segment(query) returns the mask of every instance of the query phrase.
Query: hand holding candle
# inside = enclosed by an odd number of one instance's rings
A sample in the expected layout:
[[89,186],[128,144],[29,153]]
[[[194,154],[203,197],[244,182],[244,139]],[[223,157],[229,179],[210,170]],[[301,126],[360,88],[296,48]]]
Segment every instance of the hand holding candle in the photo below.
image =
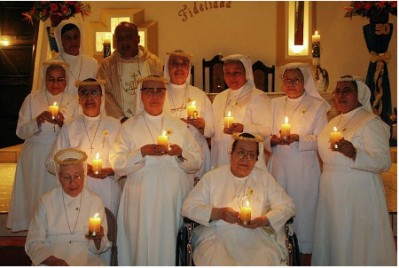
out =
[[288,119],[287,115],[286,117],[285,115],[285,121],[281,126],[280,132],[281,138],[281,139],[285,140],[289,138],[290,134],[290,132],[291,124],[289,124]]
[[49,107],[49,110],[52,116],[52,119],[55,120],[59,112],[59,107],[57,103],[58,102],[54,102],[52,106],[51,104]]
[[248,200],[246,200],[245,204],[241,207],[240,212],[240,221],[245,225],[249,224],[249,223],[251,220],[251,209],[250,204]]
[[101,174],[102,166],[103,161],[102,160],[100,157],[99,153],[97,153],[96,156],[96,158],[92,160],[92,165],[93,173],[97,175]]
[[196,103],[197,102],[193,101],[189,104],[188,103],[186,110],[187,108],[187,119],[196,119],[197,110]]
[[91,236],[95,236],[100,232],[101,228],[101,218],[98,217],[99,214],[97,212],[94,216],[94,217],[89,218],[89,235]]
[[337,142],[339,142],[343,137],[343,133],[337,130],[337,127],[334,127],[333,130],[333,132],[330,132],[330,138],[331,148],[334,150],[339,150]]
[[227,116],[224,117],[224,128],[230,128],[233,123],[234,119],[235,118],[231,116],[231,111],[228,111]]
[[166,130],[164,130],[162,135],[158,136],[157,139],[157,143],[158,145],[162,145],[164,146],[166,151],[168,151],[168,138]]

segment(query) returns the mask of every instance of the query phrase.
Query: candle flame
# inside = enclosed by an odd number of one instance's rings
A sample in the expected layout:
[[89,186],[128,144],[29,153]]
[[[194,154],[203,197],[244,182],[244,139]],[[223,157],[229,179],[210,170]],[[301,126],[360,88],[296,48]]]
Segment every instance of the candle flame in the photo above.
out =
[[196,101],[192,101],[192,106],[195,106],[196,105]]
[[333,129],[334,132],[337,132],[338,131],[337,127],[334,126]]
[[231,117],[231,111],[228,111],[228,112],[227,116],[230,117]]
[[100,156],[98,151],[96,155],[96,160],[100,159]]
[[167,136],[167,131],[165,129],[162,134],[162,136]]
[[246,200],[245,206],[249,208],[250,206],[249,200]]
[[315,31],[315,35],[318,35],[318,31]]
[[54,101],[53,106],[57,106],[57,102],[55,102]]
[[288,124],[288,118],[289,117],[285,116],[285,124]]
[[99,213],[96,213],[94,216],[94,218],[97,218],[99,215]]

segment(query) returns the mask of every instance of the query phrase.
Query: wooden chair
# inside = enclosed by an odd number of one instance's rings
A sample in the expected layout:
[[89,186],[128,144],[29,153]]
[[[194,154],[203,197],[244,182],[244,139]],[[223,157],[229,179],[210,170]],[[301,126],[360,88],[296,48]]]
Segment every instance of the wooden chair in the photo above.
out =
[[116,218],[111,211],[107,208],[105,208],[106,218],[107,218],[108,232],[108,236],[107,234],[108,239],[111,243],[111,253],[110,266],[118,266],[118,262],[117,235],[117,222]]
[[274,92],[275,90],[275,65],[272,65],[272,67],[268,67],[261,62],[262,61],[256,61],[252,66],[253,73],[256,87],[261,90],[265,91],[266,92]]
[[[202,77],[203,81],[202,86],[203,86],[203,90],[210,93],[218,93],[222,91],[227,88],[226,84],[224,80],[223,69],[222,55],[218,54],[208,61],[204,59],[202,61]],[[206,85],[206,78],[208,78],[209,83],[207,87]],[[207,73],[206,69],[208,69]]]

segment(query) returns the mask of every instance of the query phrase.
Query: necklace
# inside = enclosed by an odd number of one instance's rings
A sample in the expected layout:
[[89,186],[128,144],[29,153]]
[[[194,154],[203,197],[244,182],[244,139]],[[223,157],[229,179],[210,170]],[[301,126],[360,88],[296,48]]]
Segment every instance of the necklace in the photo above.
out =
[[[81,57],[79,55],[80,59],[80,66],[78,76],[77,78],[70,68],[67,68],[69,72],[73,77],[75,80],[76,81],[80,80],[80,78],[82,67],[82,63],[83,61]],[[63,61],[67,63],[67,62],[63,56],[62,53],[60,53],[61,57],[63,60]]]
[[339,126],[341,122],[343,115],[344,114],[341,114],[339,120],[337,124],[337,129],[340,130],[338,129],[342,128],[341,130],[342,132],[346,131],[346,126],[348,126],[351,121],[352,123],[352,121],[355,117],[362,109],[359,109],[359,110],[355,112],[351,118],[341,127]]
[[138,87],[138,81],[141,77],[140,65],[139,60],[140,58],[138,54],[137,57],[137,70],[135,71],[130,75],[130,77],[134,78],[130,81],[123,82],[123,69],[124,61],[123,57],[119,54],[117,54],[121,57],[121,62],[118,62],[117,67],[118,65],[119,83],[120,85],[125,92],[129,94],[134,95],[136,94],[136,90]]
[[90,144],[90,153],[92,153],[93,149],[94,149],[93,144],[101,122],[101,117],[100,115],[100,119],[98,123],[94,134],[91,140],[90,138],[87,127],[86,126],[84,117],[82,117],[82,119],[86,133],[88,139]]
[[235,198],[237,203],[239,207],[239,208],[243,205],[243,201],[244,203],[246,197],[247,183],[249,179],[248,176],[245,180],[245,182],[243,186],[242,184],[242,180],[237,180],[235,184],[234,183],[235,191]]
[[[306,92],[305,92],[303,97],[301,101],[299,103],[295,108],[288,119],[289,121],[287,122],[291,122],[291,120],[293,116],[298,109],[300,107],[304,100],[306,96]],[[285,98],[285,103],[284,108],[285,116],[287,116],[287,101],[288,97]]]
[[[75,234],[75,232],[81,209],[81,206],[83,193],[80,194],[80,200],[79,207],[76,208],[76,209],[78,212],[77,218],[76,218],[73,230],[72,231],[70,225],[69,221],[69,217],[68,216],[65,201],[64,192],[62,189],[62,193],[63,201],[65,215],[67,222],[70,235]],[[73,242],[70,239],[69,243]]]
[[[154,145],[155,144],[157,143],[155,142],[154,137],[150,129],[148,124],[147,119],[144,113],[143,112],[143,117],[148,131],[150,135]],[[163,127],[163,121],[164,117],[162,116],[161,126],[160,131],[162,131]]]
[[[187,91],[188,85],[186,84],[184,89],[183,100],[182,104],[180,106],[176,107],[173,96],[172,91],[173,90],[170,90],[168,96],[170,96],[171,101],[173,106],[174,107],[169,110],[173,113],[178,112],[179,114],[179,118],[181,118],[181,112],[185,110],[186,109],[186,105],[189,99],[186,95],[187,93]],[[179,90],[181,89],[176,89]]]

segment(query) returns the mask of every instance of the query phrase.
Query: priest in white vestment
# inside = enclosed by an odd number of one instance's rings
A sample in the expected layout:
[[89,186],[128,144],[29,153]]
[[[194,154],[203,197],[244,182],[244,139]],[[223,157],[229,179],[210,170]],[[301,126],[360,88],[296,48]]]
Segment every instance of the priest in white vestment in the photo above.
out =
[[188,54],[181,50],[168,53],[165,60],[164,75],[168,82],[166,85],[168,98],[165,100],[164,111],[170,111],[172,117],[183,120],[187,125],[188,129],[202,149],[203,163],[199,171],[192,175],[196,181],[199,179],[211,168],[210,157],[210,149],[206,138],[214,135],[213,125],[213,117],[211,101],[204,91],[194,86],[190,85],[191,77],[191,73],[190,75],[192,55]]
[[142,111],[134,117],[129,119],[123,124],[115,145],[110,155],[110,163],[118,176],[128,176],[123,189],[118,215],[118,265],[175,265],[175,253],[177,233],[183,222],[181,214],[181,208],[183,201],[193,186],[192,178],[187,174],[194,174],[202,165],[201,149],[188,130],[186,124],[180,120],[174,118],[163,112],[164,102],[166,98],[166,79],[158,76],[147,76],[139,85],[141,100],[138,104]]
[[[63,126],[46,161],[46,166],[49,172],[55,174],[54,154],[64,148],[76,148],[85,152],[88,156],[88,172],[86,182],[88,189],[98,194],[102,199],[105,206],[110,209],[115,216],[117,215],[121,192],[121,186],[116,177],[109,161],[109,153],[115,141],[120,128],[120,122],[116,119],[106,115],[104,106],[103,81],[98,81],[94,78],[90,78],[83,81],[77,81],[80,109],[80,114],[71,122]],[[93,170],[93,161],[100,159],[102,163],[100,170]]]
[[69,77],[67,85],[67,90],[68,92],[77,96],[77,87],[75,84],[76,81],[82,81],[88,78],[96,77],[99,67],[99,65],[96,59],[88,55],[83,54],[83,48],[82,43],[88,37],[80,23],[75,18],[70,18],[70,19],[61,21],[54,29],[54,35],[58,49],[58,53],[54,59],[68,63],[70,67],[68,70],[68,75]]
[[[55,140],[62,125],[69,120],[76,116],[78,112],[78,103],[74,96],[65,91],[68,78],[67,66],[64,62],[46,61],[43,66],[44,79],[41,90],[30,93],[25,99],[20,109],[16,132],[17,136],[25,141],[18,160],[10,203],[10,207],[7,219],[7,228],[9,228],[14,232],[27,230],[37,202],[40,196],[57,185],[57,182],[54,175],[48,173],[45,167],[45,160]],[[53,117],[49,110],[49,106],[54,106],[55,101],[58,108],[58,114]]]
[[[233,134],[234,141],[231,147],[230,164],[212,170],[206,173],[184,201],[182,212],[183,216],[190,218],[201,225],[194,229],[193,238],[194,251],[193,260],[196,266],[244,266],[255,265],[259,266],[280,265],[287,265],[288,251],[286,247],[285,224],[295,213],[295,206],[292,200],[283,189],[268,172],[255,166],[260,150],[264,150],[261,139],[248,133]],[[242,207],[250,207],[250,214],[245,216]]]
[[[370,90],[364,82],[358,78],[349,75],[339,78],[334,93],[334,98],[337,109],[341,114],[331,120],[318,136],[318,148],[323,164],[323,171],[321,176],[319,198],[316,217],[315,235],[312,259],[312,265],[333,266],[397,266],[397,261],[396,247],[387,209],[384,193],[384,187],[381,180],[380,173],[388,170],[391,165],[389,146],[390,131],[388,126],[377,115],[373,114],[370,102]],[[330,134],[335,126],[342,136],[339,141],[330,141]]]
[[[320,175],[320,167],[317,149],[317,137],[327,123],[327,112],[331,107],[320,95],[316,88],[312,75],[311,67],[307,64],[301,63],[290,63],[282,67],[282,84],[283,92],[287,95],[272,100],[272,135],[266,138],[265,143],[266,149],[272,152],[268,164],[269,171],[276,179],[294,201],[297,209],[293,225],[298,239],[299,249],[302,254],[312,254],[312,249]],[[285,116],[290,126],[290,134],[286,136],[280,134],[281,125],[285,122]]]
[[[91,265],[96,266],[105,265],[99,255],[110,247],[107,237],[107,222],[104,207],[100,197],[85,188],[85,161],[88,157],[84,152],[74,149],[63,149],[54,156],[58,166],[57,171],[57,176],[61,185],[41,196],[34,215],[30,225],[25,246],[25,250],[32,261],[32,265],[69,266],[86,266]],[[95,217],[96,213],[101,222],[97,229],[88,228],[89,224],[89,218]],[[96,231],[96,236],[92,235],[92,231]]]
[[114,38],[115,50],[112,55],[102,60],[98,73],[98,78],[106,81],[105,91],[106,95],[106,101],[105,106],[107,114],[123,122],[129,118],[135,116],[136,104],[136,95],[139,99],[138,84],[139,79],[152,74],[161,75],[163,66],[161,60],[144,47],[139,45],[140,39],[136,25],[128,22],[121,22],[115,29]]
[[[223,66],[224,78],[229,88],[218,94],[215,98],[212,104],[213,110],[214,134],[211,143],[211,167],[215,168],[229,163],[229,146],[232,134],[236,132],[248,132],[259,135],[264,138],[270,135],[271,131],[271,106],[270,101],[266,93],[260,90],[255,87],[251,61],[247,55],[235,54],[223,58],[224,64]],[[259,160],[256,165],[266,169],[265,157],[262,150],[260,153]],[[230,114],[235,119],[227,126],[224,125],[224,118]]]

